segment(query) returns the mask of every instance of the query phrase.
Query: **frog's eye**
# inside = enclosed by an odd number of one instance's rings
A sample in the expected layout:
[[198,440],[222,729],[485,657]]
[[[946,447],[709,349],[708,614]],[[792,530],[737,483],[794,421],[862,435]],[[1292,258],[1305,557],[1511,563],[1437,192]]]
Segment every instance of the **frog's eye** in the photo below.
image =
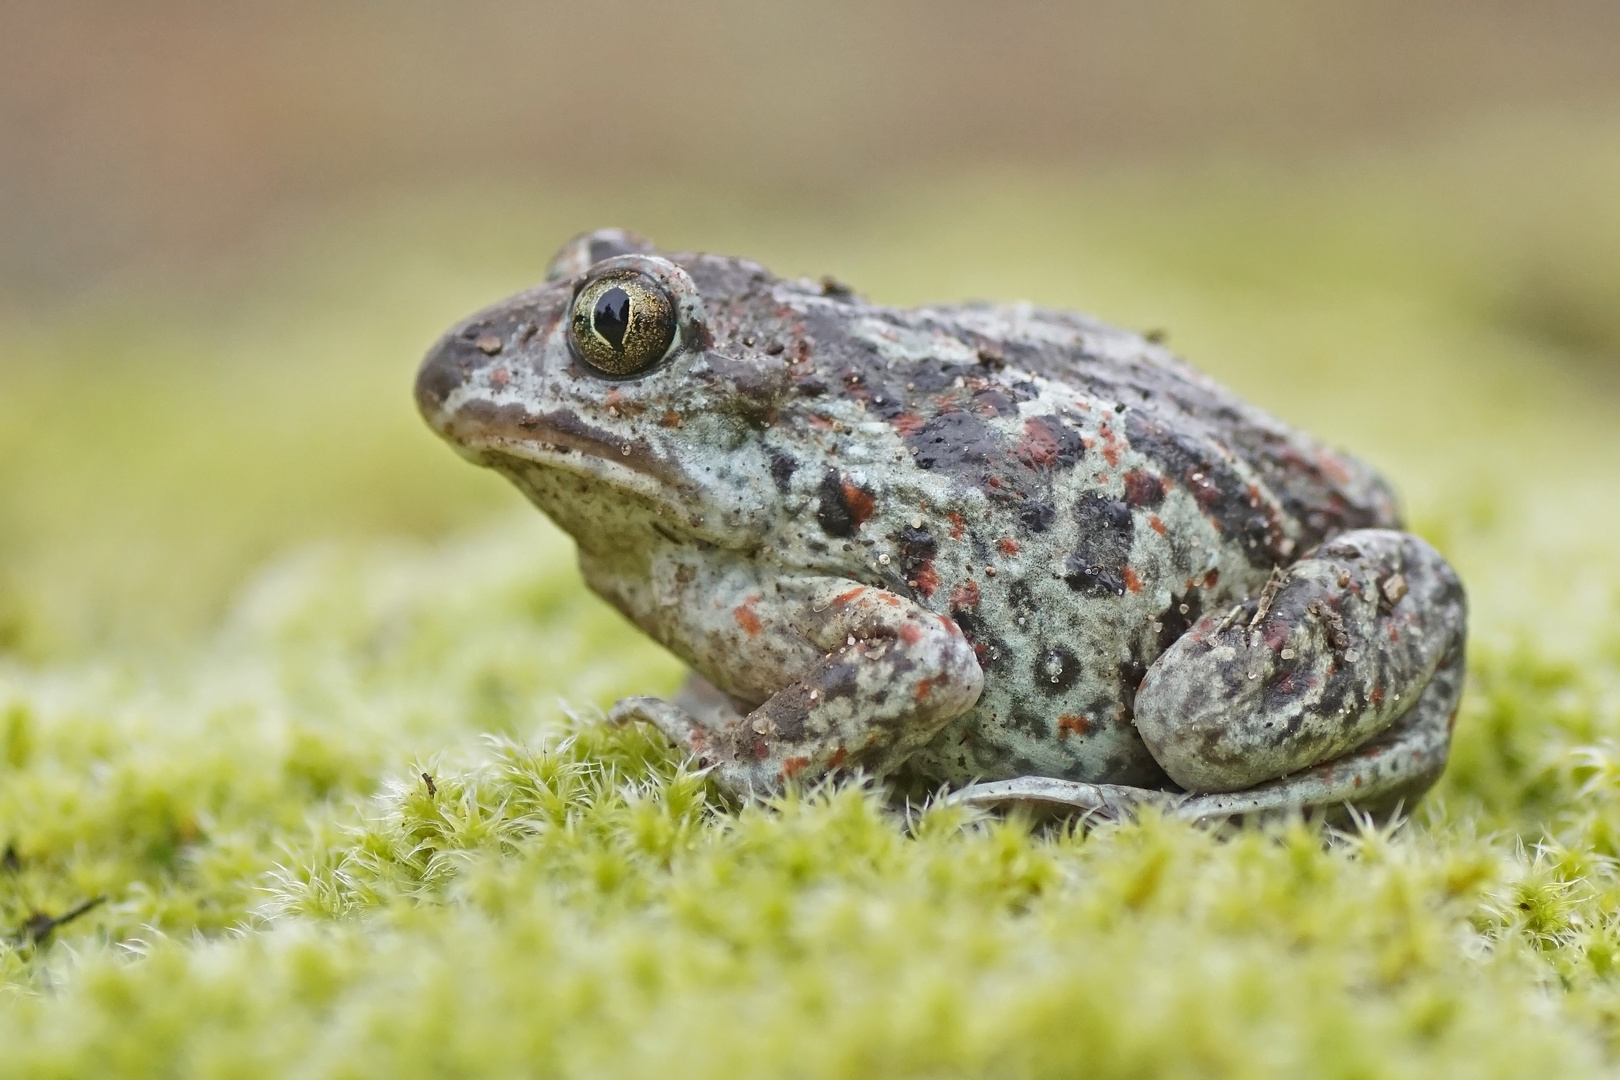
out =
[[647,275],[634,269],[606,271],[588,282],[576,295],[571,314],[570,335],[579,358],[605,375],[622,378],[642,373],[667,356],[675,340],[677,328],[676,308],[668,293]]

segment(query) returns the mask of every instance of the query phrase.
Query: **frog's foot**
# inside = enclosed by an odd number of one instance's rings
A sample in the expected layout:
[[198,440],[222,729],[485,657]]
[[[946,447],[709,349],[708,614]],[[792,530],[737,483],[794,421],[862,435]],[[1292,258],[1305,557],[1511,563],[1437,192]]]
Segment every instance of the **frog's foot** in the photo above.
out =
[[629,697],[616,702],[607,715],[610,723],[623,724],[637,721],[653,725],[678,746],[697,757],[703,757],[709,751],[714,733],[743,722],[748,710],[695,672],[693,671],[671,701],[649,696]]
[[813,782],[832,772],[858,769],[885,776],[978,700],[983,677],[975,654],[955,624],[894,593],[838,579],[817,579],[792,585],[798,602],[795,632],[824,652],[802,676],[744,715],[734,701],[699,679],[689,684],[678,704],[642,696],[617,702],[608,716],[615,722],[639,720],[653,724],[707,768],[718,786],[737,797],[778,793],[787,781]]
[[1388,530],[1357,530],[1338,537],[1272,578],[1261,595],[1224,613],[1208,615],[1171,646],[1150,668],[1135,698],[1135,723],[1150,752],[1175,782],[1196,796],[1177,811],[1196,816],[1250,812],[1288,806],[1322,806],[1349,801],[1369,804],[1397,792],[1415,798],[1441,770],[1462,682],[1466,605],[1460,581],[1438,553],[1415,536]]
[[1187,799],[1185,795],[1121,785],[1095,784],[1037,776],[1027,776],[1006,780],[975,783],[949,793],[941,800],[944,804],[1003,810],[1022,810],[1037,818],[1079,816],[1091,820],[1124,820],[1132,818],[1141,807],[1155,804],[1170,813]]

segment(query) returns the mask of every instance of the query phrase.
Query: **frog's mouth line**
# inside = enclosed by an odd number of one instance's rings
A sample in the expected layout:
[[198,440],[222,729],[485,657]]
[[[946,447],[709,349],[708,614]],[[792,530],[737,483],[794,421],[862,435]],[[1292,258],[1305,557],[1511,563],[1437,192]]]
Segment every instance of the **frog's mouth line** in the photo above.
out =
[[544,414],[533,414],[516,405],[499,406],[476,398],[447,413],[440,428],[445,437],[486,465],[503,458],[527,464],[556,468],[659,503],[669,503],[674,492],[689,487],[685,476],[641,441],[617,438],[588,424],[564,409]]

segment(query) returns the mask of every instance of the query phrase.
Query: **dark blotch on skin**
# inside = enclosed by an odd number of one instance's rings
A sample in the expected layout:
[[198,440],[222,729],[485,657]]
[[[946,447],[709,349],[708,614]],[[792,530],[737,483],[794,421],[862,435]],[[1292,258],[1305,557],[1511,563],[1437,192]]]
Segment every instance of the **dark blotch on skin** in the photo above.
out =
[[[1159,618],[1161,628],[1158,635],[1158,646],[1161,653],[1177,640],[1202,617],[1202,602],[1200,593],[1194,589],[1183,596],[1174,597],[1169,607]],[[1189,609],[1184,615],[1180,610],[1181,605],[1185,605]]]
[[972,407],[981,414],[1001,417],[1013,415],[1017,412],[1016,402],[998,389],[988,389],[974,394],[972,401]]
[[1269,568],[1283,558],[1274,547],[1284,539],[1266,510],[1271,508],[1262,500],[1259,507],[1252,506],[1248,483],[1225,462],[1216,444],[1201,445],[1190,435],[1176,431],[1134,409],[1126,414],[1126,435],[1132,447],[1160,464],[1165,475],[1188,487],[1203,513],[1213,521],[1225,536],[1238,541],[1249,564]]
[[1064,580],[1074,590],[1095,595],[1123,595],[1125,590],[1124,571],[1128,561],[1134,533],[1134,521],[1129,505],[1097,492],[1089,492],[1077,502],[1075,512],[1080,528],[1079,549],[1065,560]]
[[714,356],[707,361],[718,388],[725,393],[723,408],[756,424],[767,420],[786,395],[790,385],[787,366],[777,358],[761,357],[745,360]]
[[868,409],[872,414],[886,421],[891,421],[906,411],[905,394],[899,389],[891,385],[880,385],[872,388],[872,393],[865,398]]
[[[1006,724],[1010,729],[1022,731],[1034,738],[1043,740],[1052,737],[1052,720],[1047,707],[1021,700],[1014,704],[1006,720]],[[1020,771],[1031,774],[1038,772],[1038,766],[1032,766]]]
[[816,518],[823,531],[830,536],[846,538],[854,535],[858,523],[846,496],[845,486],[837,470],[828,469],[824,474],[818,488],[818,506]]
[[926,422],[923,427],[906,440],[919,466],[925,469],[958,473],[974,471],[1005,454],[1006,446],[1003,436],[978,416],[968,412],[957,411],[942,414]]
[[1108,595],[1121,596],[1125,590],[1122,568],[1114,568],[1086,562],[1080,556],[1070,555],[1065,562],[1064,582],[1073,590],[1096,596]]
[[974,373],[974,368],[978,365],[944,364],[932,358],[920,361],[907,371],[907,380],[914,388],[917,393],[932,394],[954,386],[955,380]]
[[1081,460],[1084,450],[1081,436],[1055,417],[1037,416],[1025,420],[1024,435],[1015,452],[1019,461],[1032,468],[1043,469],[1070,469]]
[[1056,518],[1056,508],[1051,502],[1028,502],[1019,508],[1018,513],[1020,523],[1033,533],[1045,532]]
[[934,537],[925,530],[908,527],[900,533],[900,567],[906,577],[913,578],[933,558],[937,551],[937,543]]
[[950,615],[973,648],[982,670],[989,671],[1003,667],[1011,656],[1008,646],[988,629],[986,622],[973,610],[966,608],[953,608]]
[[1080,667],[1077,657],[1068,649],[1058,646],[1043,650],[1034,664],[1034,685],[1045,694],[1054,695],[1068,690],[1078,678]]
[[793,475],[800,464],[792,455],[781,449],[772,447],[768,451],[770,472],[773,482],[780,493],[787,493]]
[[1162,503],[1166,493],[1162,479],[1153,473],[1137,468],[1125,474],[1124,479],[1126,501],[1136,507],[1156,507]]
[[1119,670],[1121,697],[1128,713],[1134,713],[1134,702],[1137,690],[1147,673],[1147,666],[1134,651],[1131,658],[1121,663]]

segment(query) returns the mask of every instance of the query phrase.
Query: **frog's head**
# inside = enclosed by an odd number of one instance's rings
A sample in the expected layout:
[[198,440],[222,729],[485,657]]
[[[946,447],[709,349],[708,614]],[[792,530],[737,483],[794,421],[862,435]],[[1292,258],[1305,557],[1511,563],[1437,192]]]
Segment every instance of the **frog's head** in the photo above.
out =
[[746,549],[759,546],[780,514],[779,498],[758,436],[789,387],[784,359],[751,349],[733,357],[716,352],[704,302],[726,309],[773,279],[755,264],[709,256],[664,257],[634,235],[607,229],[571,240],[553,259],[546,282],[475,315],[449,331],[425,358],[416,380],[417,405],[428,422],[466,458],[501,471],[588,550],[600,554],[643,548],[659,533],[667,539]]

